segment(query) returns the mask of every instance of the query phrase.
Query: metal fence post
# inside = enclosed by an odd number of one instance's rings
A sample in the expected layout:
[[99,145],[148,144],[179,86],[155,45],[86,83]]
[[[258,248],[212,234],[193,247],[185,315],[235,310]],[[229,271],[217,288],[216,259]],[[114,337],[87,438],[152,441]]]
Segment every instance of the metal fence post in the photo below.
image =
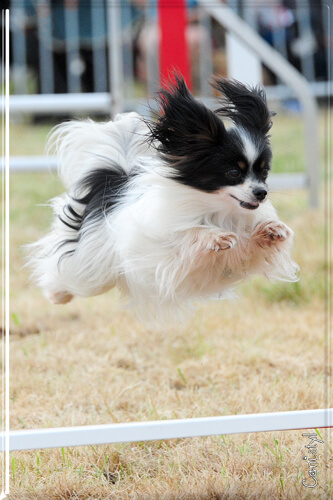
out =
[[309,191],[309,203],[312,208],[317,207],[319,202],[319,152],[318,129],[318,116],[316,100],[311,91],[311,87],[303,75],[302,75],[280,54],[266,42],[248,25],[228,7],[214,4],[209,0],[199,0],[199,4],[205,7],[208,13],[224,26],[228,30],[233,33],[258,55],[265,64],[280,77],[281,80],[291,87],[301,103],[303,107],[303,112],[305,127],[305,137],[306,167]]
[[123,82],[123,72],[122,49],[121,24],[121,16],[120,14],[121,4],[116,1],[108,0],[107,5],[108,27],[107,25],[108,35],[108,46],[109,68],[109,76],[111,96],[111,114],[112,118],[122,110],[123,92],[122,94]]

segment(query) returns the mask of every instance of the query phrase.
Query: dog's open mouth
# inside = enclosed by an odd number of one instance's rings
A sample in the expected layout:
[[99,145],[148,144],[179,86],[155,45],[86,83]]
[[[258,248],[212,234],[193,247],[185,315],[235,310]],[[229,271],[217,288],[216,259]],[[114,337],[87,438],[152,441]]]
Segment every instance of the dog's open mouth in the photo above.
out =
[[259,202],[251,202],[253,203],[243,201],[238,199],[238,198],[231,194],[229,195],[237,201],[238,201],[241,207],[246,209],[253,210],[257,209],[259,206]]

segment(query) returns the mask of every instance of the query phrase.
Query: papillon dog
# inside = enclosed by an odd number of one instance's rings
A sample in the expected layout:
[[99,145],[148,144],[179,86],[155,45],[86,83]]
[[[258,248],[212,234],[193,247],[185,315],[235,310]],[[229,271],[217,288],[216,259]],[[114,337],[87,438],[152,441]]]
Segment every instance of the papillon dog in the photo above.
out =
[[281,221],[268,198],[267,177],[271,168],[272,154],[269,137],[273,113],[269,111],[264,90],[259,87],[251,88],[237,81],[215,76],[211,84],[220,94],[218,108],[214,112],[192,96],[181,75],[176,75],[174,82],[158,93],[159,114],[155,121],[144,119],[134,112],[116,116],[114,121],[99,123],[90,120],[65,122],[54,128],[50,140],[58,159],[58,171],[67,193],[50,201],[55,215],[50,234],[30,246],[30,260],[35,280],[49,300],[56,304],[64,304],[76,297],[86,297],[101,294],[116,286],[144,320],[153,318],[163,322],[180,319],[203,300],[230,298],[237,283],[251,275],[260,274],[272,279],[296,281],[298,268],[292,259],[293,231]]

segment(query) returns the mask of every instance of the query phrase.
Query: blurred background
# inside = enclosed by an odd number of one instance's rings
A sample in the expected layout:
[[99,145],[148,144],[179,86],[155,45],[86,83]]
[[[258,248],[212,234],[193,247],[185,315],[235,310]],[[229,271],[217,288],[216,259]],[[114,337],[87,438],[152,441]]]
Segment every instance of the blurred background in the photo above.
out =
[[[11,93],[10,108],[12,122],[39,125],[47,123],[53,124],[65,118],[86,115],[105,118],[121,112],[134,110],[142,114],[150,113],[146,98],[151,98],[173,69],[182,72],[192,92],[210,106],[214,108],[213,91],[208,82],[212,73],[234,78],[253,85],[260,83],[265,86],[271,108],[288,116],[301,117],[305,132],[303,167],[290,164],[282,168],[289,176],[273,183],[277,188],[310,186],[310,204],[315,207],[318,203],[318,105],[327,110],[331,89],[330,85],[332,69],[330,62],[332,41],[330,35],[330,12],[326,0],[259,0],[254,3],[249,0],[208,1],[178,0],[138,0],[117,2],[104,0],[6,0],[4,7],[10,8],[11,52]],[[40,134],[36,133],[37,138],[25,144],[12,148],[11,170],[37,170],[56,165],[42,155],[44,136],[38,144]],[[26,157],[30,148],[34,157]],[[16,129],[21,137],[22,130]]]
[[3,5],[10,8],[11,24],[11,73],[13,94],[100,92],[109,92],[112,85],[112,68],[122,73],[116,76],[120,82],[124,108],[132,109],[139,105],[138,99],[157,90],[160,80],[159,53],[161,46],[163,10],[174,11],[170,19],[176,33],[180,28],[177,18],[179,11],[184,9],[185,23],[184,27],[190,70],[191,85],[196,95],[207,96],[212,92],[206,81],[212,73],[247,78],[249,82],[260,81],[270,88],[270,96],[287,96],[288,90],[279,88],[280,81],[271,70],[260,64],[257,56],[243,45],[234,46],[235,41],[211,12],[209,7],[229,7],[269,44],[273,47],[308,80],[315,95],[319,98],[327,96],[328,88],[324,83],[330,80],[328,61],[331,41],[329,37],[329,11],[327,0],[259,0],[254,3],[249,0],[234,0],[207,2],[178,0],[174,1],[139,0],[115,2],[104,0],[6,0]]
[[[123,106],[128,109],[138,106],[137,99],[155,91],[159,84],[159,47],[161,40],[161,22],[160,15],[163,10],[163,2],[143,0],[115,2],[104,0],[13,0],[2,2],[10,8],[11,22],[11,49],[13,94],[100,92],[109,92],[112,82],[110,61],[116,52],[119,59],[116,65],[121,72]],[[329,79],[328,57],[330,48],[328,4],[326,0],[260,0],[254,3],[248,0],[209,1],[210,6],[228,6],[311,82],[311,87],[317,97],[324,97],[328,91],[325,84]],[[184,7],[186,19],[185,33],[193,91],[199,95],[209,95],[211,91],[206,80],[213,73],[232,76],[244,73],[244,46],[232,52],[234,60],[230,60],[234,39],[228,37],[225,29],[214,16],[210,15],[204,1],[177,1],[164,3],[164,7],[178,11]],[[260,64],[253,53],[246,53],[248,81],[261,81],[271,88],[271,96],[279,95],[276,88],[280,83],[273,72]],[[179,28],[174,17],[175,29]]]

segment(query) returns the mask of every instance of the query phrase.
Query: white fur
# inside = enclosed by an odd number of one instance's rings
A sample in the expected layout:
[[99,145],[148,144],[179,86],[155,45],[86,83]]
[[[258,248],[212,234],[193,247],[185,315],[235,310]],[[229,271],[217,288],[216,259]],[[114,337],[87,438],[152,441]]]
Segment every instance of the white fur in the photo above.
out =
[[252,165],[255,161],[258,156],[258,151],[250,135],[247,131],[242,128],[238,128],[238,133],[240,137],[243,144],[243,148],[244,154],[247,159],[249,163],[249,165]]
[[[30,263],[34,269],[35,280],[49,299],[56,303],[65,303],[75,296],[85,297],[100,294],[117,285],[143,319],[156,318],[162,321],[180,318],[202,299],[229,297],[238,281],[256,273],[262,274],[270,278],[295,281],[298,268],[290,256],[293,234],[289,228],[277,229],[276,241],[266,233],[263,224],[270,222],[274,225],[281,224],[270,201],[265,201],[255,210],[242,209],[236,200],[230,197],[230,189],[236,191],[241,188],[225,188],[213,193],[208,193],[185,186],[166,178],[164,165],[142,139],[148,129],[134,112],[117,117],[116,121],[101,124],[90,121],[67,123],[58,127],[53,138],[59,159],[59,175],[70,193],[53,199],[52,204],[55,216],[51,232],[32,246]],[[72,243],[55,250],[64,239],[75,238],[76,232],[62,223],[57,216],[69,200],[68,196],[76,192],[81,178],[93,169],[107,166],[111,159],[128,171],[139,164],[144,167],[144,172],[134,177],[119,205],[97,222],[92,217],[78,243]],[[70,200],[74,209],[81,214],[83,206]],[[72,249],[76,251],[58,262],[62,253]]]
[[83,121],[71,121],[60,124],[53,129],[48,148],[49,153],[53,152],[58,157],[58,175],[67,189],[71,187],[93,169],[102,168],[109,164],[110,159],[129,172],[135,165],[139,156],[144,157],[148,152],[147,146],[142,140],[142,136],[147,132],[146,127],[137,113],[128,113],[116,116],[115,120],[104,123],[95,122],[90,119]]

